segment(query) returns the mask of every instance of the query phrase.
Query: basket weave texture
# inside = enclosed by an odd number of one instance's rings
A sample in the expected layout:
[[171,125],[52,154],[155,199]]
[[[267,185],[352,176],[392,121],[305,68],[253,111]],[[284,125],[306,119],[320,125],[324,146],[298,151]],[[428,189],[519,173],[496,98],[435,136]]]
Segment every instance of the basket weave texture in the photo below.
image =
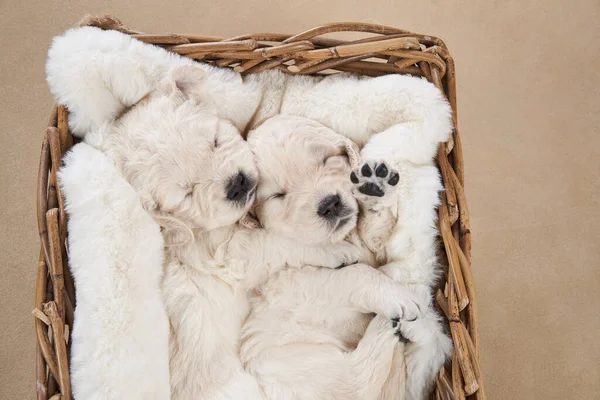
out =
[[[485,399],[480,363],[478,318],[471,266],[471,238],[469,216],[464,190],[464,168],[460,137],[457,125],[456,90],[454,62],[444,42],[436,37],[417,34],[391,27],[362,23],[337,23],[325,25],[295,35],[260,33],[227,38],[200,35],[148,34],[125,28],[118,19],[110,16],[85,18],[80,24],[121,31],[139,40],[156,45],[189,58],[223,67],[229,67],[243,74],[251,74],[275,68],[290,74],[325,74],[341,71],[373,76],[392,74],[406,74],[425,77],[443,91],[450,103],[453,111],[454,130],[451,140],[438,148],[437,161],[445,187],[439,212],[439,229],[444,245],[440,260],[446,272],[436,293],[437,304],[447,319],[454,344],[453,358],[439,371],[432,399]],[[37,339],[37,399],[71,400],[69,368],[70,329],[73,325],[75,301],[75,286],[67,264],[67,215],[64,209],[64,198],[57,184],[57,171],[62,167],[62,156],[74,143],[68,128],[68,111],[62,106],[55,106],[46,129],[42,145],[39,169],[37,197],[38,226],[41,244],[36,285],[34,317]],[[338,32],[361,32],[365,37],[359,40],[345,41],[323,36]]]

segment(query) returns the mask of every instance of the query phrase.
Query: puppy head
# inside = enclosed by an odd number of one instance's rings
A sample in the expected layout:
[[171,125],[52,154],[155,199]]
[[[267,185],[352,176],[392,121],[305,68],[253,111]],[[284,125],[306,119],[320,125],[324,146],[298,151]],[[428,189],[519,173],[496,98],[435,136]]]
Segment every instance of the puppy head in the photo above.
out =
[[258,175],[249,146],[242,138],[239,132],[229,121],[218,118],[214,111],[203,105],[200,95],[206,73],[198,66],[175,67],[156,91],[140,102],[117,121],[106,141],[107,151],[112,155],[126,180],[140,193],[143,205],[165,229],[176,231],[199,229],[208,230],[233,224],[245,214],[253,203]]
[[273,232],[305,243],[318,245],[342,240],[356,225],[358,209],[356,201],[352,195],[350,178],[351,164],[356,164],[358,159],[358,149],[353,142],[318,123],[304,118],[280,115],[266,121],[249,135],[248,141],[255,156],[260,178],[254,212],[263,227]]

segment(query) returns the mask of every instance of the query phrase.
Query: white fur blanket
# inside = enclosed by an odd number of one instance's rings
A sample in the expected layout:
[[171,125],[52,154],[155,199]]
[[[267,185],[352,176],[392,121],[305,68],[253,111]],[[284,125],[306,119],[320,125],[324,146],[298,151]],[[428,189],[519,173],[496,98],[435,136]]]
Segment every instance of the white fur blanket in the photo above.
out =
[[[399,75],[390,75],[374,78],[362,77],[351,74],[339,74],[327,77],[289,76],[277,70],[273,70],[243,78],[231,69],[222,69],[196,62],[208,72],[208,79],[203,87],[202,100],[219,117],[230,120],[242,131],[247,131],[264,119],[279,113],[311,118],[350,138],[362,146],[373,134],[389,129],[403,131],[402,123],[423,123],[416,135],[400,133],[402,144],[398,149],[397,157],[419,164],[430,163],[438,143],[448,140],[451,129],[443,95],[425,79]],[[69,30],[55,39],[49,51],[46,72],[50,89],[59,104],[65,104],[70,111],[69,126],[74,135],[82,137],[97,129],[102,124],[110,122],[156,87],[173,67],[194,63],[188,59],[169,52],[159,47],[143,43],[117,31],[104,31],[94,27],[84,27]]]
[[66,155],[64,168],[60,171],[59,180],[66,199],[66,209],[69,214],[69,264],[75,280],[77,299],[72,339],[71,376],[74,397],[80,399],[169,399],[168,347],[167,342],[169,327],[166,312],[160,293],[160,281],[162,277],[163,241],[159,226],[143,209],[133,188],[119,176],[112,162],[101,152],[84,143],[79,143]]
[[[118,174],[111,161],[93,147],[100,148],[102,137],[93,134],[101,125],[112,123],[122,112],[152,91],[173,67],[193,62],[120,33],[85,27],[70,30],[53,41],[47,64],[47,77],[50,88],[58,103],[66,105],[70,112],[69,125],[73,134],[84,138],[87,143],[78,145],[67,155],[60,179],[66,198],[69,215],[69,260],[77,288],[77,305],[73,330],[71,370],[74,395],[81,399],[169,399],[168,343],[168,320],[161,298],[159,284],[162,272],[163,244],[158,225],[144,212],[134,191]],[[324,78],[288,76],[276,70],[244,78],[231,70],[202,65],[208,73],[207,83],[203,88],[202,99],[217,116],[230,120],[241,132],[250,129],[265,118],[281,113],[311,118],[347,136],[362,145],[375,133],[386,131],[394,137],[398,160],[432,169],[437,143],[448,140],[451,128],[443,95],[424,79],[394,75],[377,78],[364,78],[346,74]],[[431,184],[426,189],[435,194],[441,185]]]

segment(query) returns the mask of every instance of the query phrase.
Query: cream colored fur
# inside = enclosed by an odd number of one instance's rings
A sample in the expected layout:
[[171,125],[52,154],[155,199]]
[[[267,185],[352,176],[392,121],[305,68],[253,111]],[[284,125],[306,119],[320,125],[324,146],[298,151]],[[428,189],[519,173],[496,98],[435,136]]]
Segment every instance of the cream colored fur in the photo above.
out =
[[[346,154],[355,150],[348,140],[336,134],[318,135],[316,129],[304,144],[317,151],[314,155],[319,158],[320,169],[314,171],[314,176],[325,184],[321,189],[310,183],[305,186],[302,198],[304,213],[292,217],[299,224],[297,228],[304,231],[309,225],[316,236],[297,235],[261,227],[250,229],[239,225],[210,230],[195,230],[195,242],[169,248],[163,290],[172,328],[170,345],[172,394],[173,398],[228,399],[249,399],[272,398],[260,388],[253,376],[244,370],[239,357],[239,333],[249,311],[248,295],[263,290],[261,284],[286,267],[299,268],[308,265],[320,266],[334,276],[346,277],[350,271],[355,270],[355,274],[344,279],[355,283],[360,276],[369,282],[347,295],[345,299],[364,312],[380,313],[387,324],[380,320],[374,332],[376,344],[382,341],[391,349],[395,340],[390,318],[412,319],[419,315],[416,296],[406,296],[407,291],[384,275],[369,267],[352,266],[348,271],[333,269],[341,264],[372,260],[370,253],[352,231],[358,210],[345,179],[340,181],[339,176],[347,176],[350,170]],[[321,197],[335,190],[337,186],[348,194],[347,200],[353,205],[352,212],[353,218],[347,227],[334,234],[314,220],[315,209]],[[276,217],[276,210],[265,204],[264,190],[259,184],[258,197],[262,199],[253,210],[261,222],[269,222],[268,214]],[[260,142],[253,142],[252,148],[260,165],[262,154]],[[279,170],[282,178],[294,179],[295,173],[288,168]],[[323,156],[331,156],[331,160],[323,165]],[[263,127],[272,125],[270,120]]]
[[[215,232],[216,237],[237,222],[248,210],[254,199],[254,191],[250,192],[243,203],[234,203],[226,199],[227,184],[231,177],[241,171],[256,183],[257,173],[249,147],[241,137],[238,130],[227,120],[217,117],[209,105],[204,104],[201,95],[206,73],[197,66],[180,66],[170,71],[153,92],[133,108],[116,120],[103,124],[85,135],[86,142],[105,152],[114,163],[118,171],[138,194],[142,205],[162,227],[168,251],[166,255],[167,266],[163,283],[165,304],[172,328],[169,340],[160,330],[152,332],[158,342],[170,343],[171,391],[173,397],[186,398],[185,394],[180,396],[178,378],[183,371],[200,377],[200,371],[195,371],[193,363],[188,363],[186,356],[174,351],[174,345],[187,333],[194,333],[198,327],[192,324],[176,331],[178,315],[170,301],[169,283],[177,279],[176,273],[185,272],[185,268],[172,268],[178,260],[173,254],[181,254],[181,259],[190,261],[211,276],[210,263],[203,268],[201,259],[188,259],[184,256],[194,248],[193,232]],[[185,301],[186,309],[199,317],[203,311],[219,316],[217,306],[207,310],[192,308],[197,302]],[[134,376],[125,371],[121,378],[131,384],[129,393],[146,393],[135,386],[135,381],[127,378]],[[79,376],[85,377],[89,370],[84,364],[73,364],[76,369],[81,365],[81,371],[74,370],[74,380]],[[223,317],[223,325],[218,337],[226,342],[228,324]],[[211,387],[203,383],[202,388],[194,392],[193,397],[198,398]],[[220,305],[234,305],[226,295],[221,301],[215,301]],[[212,358],[208,352],[196,359],[206,363]],[[184,284],[176,287],[176,292],[185,297],[186,289]],[[73,357],[86,358],[89,356],[78,351]],[[113,376],[105,370],[98,379]],[[191,277],[185,283],[193,286],[194,281]],[[237,393],[246,393],[247,389],[243,386]],[[148,356],[159,350],[150,349]],[[230,374],[231,370],[223,370],[222,374]],[[194,348],[190,346],[190,354],[194,355]],[[135,312],[145,313],[142,308]]]
[[[400,183],[395,188],[380,178],[378,184],[387,191],[383,197],[363,196],[349,180],[350,166],[341,153],[324,144],[323,137],[334,136],[333,132],[311,120],[295,117],[278,116],[270,119],[249,135],[249,142],[256,155],[261,179],[255,209],[256,215],[267,230],[305,243],[329,236],[335,238],[314,212],[315,200],[333,191],[350,207],[361,206],[358,228],[365,246],[390,263],[380,269],[409,287],[422,302],[424,318],[400,324],[402,333],[413,342],[405,346],[386,334],[385,323],[376,318],[360,341],[369,318],[351,301],[352,295],[370,283],[366,269],[357,274],[350,266],[344,272],[304,269],[271,275],[267,284],[263,285],[252,302],[252,311],[243,331],[241,356],[248,371],[257,377],[269,399],[388,399],[423,398],[430,387],[436,372],[449,354],[451,342],[444,332],[430,298],[430,288],[436,276],[434,214],[441,188],[438,172],[432,164],[419,166],[394,157],[394,145],[402,145],[402,137],[395,141],[385,132],[375,135],[362,152],[363,159],[380,160],[389,158],[400,171]],[[410,247],[399,253],[388,243],[403,234]],[[334,166],[326,176],[320,171],[328,164]],[[388,147],[378,147],[379,137],[384,137]],[[360,176],[361,183],[379,178]],[[355,229],[357,222],[354,218],[347,229]],[[419,129],[418,124],[399,129]]]

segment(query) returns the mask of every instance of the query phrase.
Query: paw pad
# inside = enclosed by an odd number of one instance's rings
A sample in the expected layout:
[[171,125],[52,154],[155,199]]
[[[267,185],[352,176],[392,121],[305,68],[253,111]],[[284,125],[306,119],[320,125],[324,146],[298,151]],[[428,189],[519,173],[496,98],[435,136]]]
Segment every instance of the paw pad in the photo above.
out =
[[386,193],[399,183],[400,178],[398,172],[389,168],[385,162],[366,162],[361,168],[352,172],[350,176],[350,179],[357,192],[369,198],[373,198],[384,197]]
[[364,164],[362,168],[361,169],[361,174],[365,177],[370,177],[372,176],[372,172],[371,169],[368,164]]

